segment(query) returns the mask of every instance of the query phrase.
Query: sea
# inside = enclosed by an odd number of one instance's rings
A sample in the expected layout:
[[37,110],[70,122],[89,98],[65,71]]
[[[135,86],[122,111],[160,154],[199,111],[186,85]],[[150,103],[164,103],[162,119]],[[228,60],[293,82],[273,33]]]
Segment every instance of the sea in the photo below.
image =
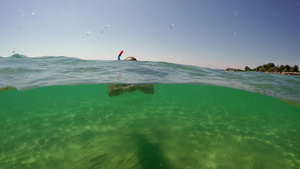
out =
[[[300,76],[291,76],[253,72],[230,72],[188,65],[184,65],[165,62],[101,60],[86,60],[61,56],[28,57],[20,54],[16,54],[9,57],[0,57],[0,169],[234,169],[300,169]],[[117,96],[108,95],[109,85],[122,86],[153,85],[154,93],[145,93],[139,90],[123,92]]]

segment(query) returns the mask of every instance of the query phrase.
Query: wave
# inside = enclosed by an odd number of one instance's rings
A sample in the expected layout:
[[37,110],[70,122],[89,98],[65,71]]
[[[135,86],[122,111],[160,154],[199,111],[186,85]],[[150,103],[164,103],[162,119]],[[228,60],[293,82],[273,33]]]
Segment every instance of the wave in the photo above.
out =
[[0,57],[0,88],[13,87],[19,90],[23,90],[47,86],[65,85],[114,83],[137,84],[168,84],[172,83],[179,84],[201,84],[222,86],[250,91],[284,99],[300,102],[300,76],[288,76],[273,74],[269,74],[257,72],[230,72],[188,65],[184,65],[165,62],[159,62],[143,61],[135,62],[108,60],[85,60],[77,58],[60,56],[29,57],[22,55],[16,54],[9,57]]

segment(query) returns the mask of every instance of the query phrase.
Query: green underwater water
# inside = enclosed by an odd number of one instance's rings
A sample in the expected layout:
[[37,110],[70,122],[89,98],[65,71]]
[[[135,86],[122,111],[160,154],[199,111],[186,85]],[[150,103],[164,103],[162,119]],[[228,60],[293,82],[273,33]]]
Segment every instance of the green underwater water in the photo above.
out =
[[193,84],[154,84],[155,94],[144,94],[139,91],[128,93],[115,97],[108,97],[108,84],[92,85],[55,86],[38,88],[24,91],[12,90],[0,92],[0,169],[52,168],[59,169],[114,169],[118,168],[127,169],[148,169],[169,168],[173,169],[224,168],[241,168],[245,169],[262,168],[295,169],[300,168],[300,108],[275,98],[255,93],[223,87]]

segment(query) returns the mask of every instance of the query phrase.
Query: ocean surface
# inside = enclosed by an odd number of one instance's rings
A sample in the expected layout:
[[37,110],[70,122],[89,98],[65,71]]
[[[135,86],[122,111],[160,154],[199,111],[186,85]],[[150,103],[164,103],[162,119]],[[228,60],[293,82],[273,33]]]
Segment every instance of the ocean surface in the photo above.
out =
[[[114,169],[118,168],[127,169],[216,169],[235,168],[252,169],[256,168],[289,169],[300,169],[300,76],[290,76],[253,72],[229,72],[200,67],[163,62],[82,60],[77,58],[48,56],[32,58],[17,54],[10,57],[0,57],[0,169],[29,169],[33,168],[46,169]],[[117,96],[109,96],[108,92],[110,84],[125,86],[133,85],[137,86],[145,84],[153,85],[154,93],[148,94],[138,90],[125,92]]]

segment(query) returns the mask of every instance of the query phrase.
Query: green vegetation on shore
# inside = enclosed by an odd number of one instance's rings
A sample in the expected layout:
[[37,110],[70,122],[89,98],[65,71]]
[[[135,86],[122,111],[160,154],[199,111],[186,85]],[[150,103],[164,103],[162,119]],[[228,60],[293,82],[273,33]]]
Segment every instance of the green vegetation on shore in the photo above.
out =
[[289,65],[277,65],[277,66],[273,63],[269,63],[267,64],[261,65],[253,69],[249,68],[251,67],[246,66],[244,70],[240,69],[231,68],[227,68],[226,71],[254,71],[261,72],[278,73],[282,73],[282,74],[286,73],[291,72],[299,74],[299,69],[298,65],[294,65],[293,67]]
[[277,65],[277,66],[273,63],[267,63],[269,64],[265,64],[261,66],[255,67],[257,68],[251,69],[251,68],[247,66],[245,67],[245,71],[250,71],[267,72],[272,72],[276,73],[289,72],[299,72],[299,68],[298,65],[294,65],[293,67],[288,65],[279,65],[281,66]]

